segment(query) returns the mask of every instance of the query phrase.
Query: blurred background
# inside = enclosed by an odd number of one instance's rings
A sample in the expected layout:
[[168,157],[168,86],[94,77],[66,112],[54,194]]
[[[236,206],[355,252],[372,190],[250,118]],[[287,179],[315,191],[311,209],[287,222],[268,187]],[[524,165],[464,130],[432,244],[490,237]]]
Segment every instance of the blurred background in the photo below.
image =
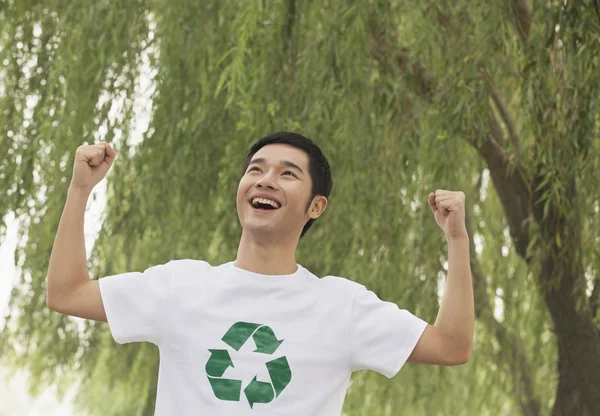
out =
[[570,1],[432,2],[308,0],[215,1],[48,1],[0,0],[0,415],[153,415],[159,354],[152,343],[116,345],[106,324],[58,315],[46,308],[45,281],[51,250],[68,189],[75,151],[78,145],[106,140],[120,153],[108,176],[96,187],[87,207],[85,236],[91,278],[148,268],[178,258],[195,258],[218,264],[235,259],[240,230],[234,201],[244,154],[253,142],[274,131],[297,131],[315,140],[331,162],[334,185],[326,213],[300,242],[297,261],[320,277],[329,274],[353,279],[432,324],[435,320],[447,272],[446,243],[427,206],[427,194],[439,188],[465,191],[476,309],[475,343],[470,363],[457,368],[407,364],[393,380],[373,372],[354,372],[343,415],[598,415],[600,375],[600,194],[597,175],[600,170],[600,1]]

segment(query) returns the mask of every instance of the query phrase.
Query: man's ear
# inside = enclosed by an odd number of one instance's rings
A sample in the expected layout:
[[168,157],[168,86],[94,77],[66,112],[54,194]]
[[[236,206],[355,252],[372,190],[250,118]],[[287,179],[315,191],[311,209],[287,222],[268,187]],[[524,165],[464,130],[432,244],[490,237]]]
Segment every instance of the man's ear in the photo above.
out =
[[308,211],[309,216],[311,219],[315,219],[319,217],[326,210],[328,201],[327,202],[327,198],[321,195],[316,195],[313,199]]

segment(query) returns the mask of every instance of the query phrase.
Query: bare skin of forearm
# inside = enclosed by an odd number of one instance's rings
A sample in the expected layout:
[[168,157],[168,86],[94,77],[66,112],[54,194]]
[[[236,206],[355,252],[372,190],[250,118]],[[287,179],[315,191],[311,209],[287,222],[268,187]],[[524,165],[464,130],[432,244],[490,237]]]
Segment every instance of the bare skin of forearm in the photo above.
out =
[[48,271],[47,292],[47,302],[49,307],[63,295],[71,292],[80,284],[90,280],[88,271],[84,235],[84,221],[86,204],[91,192],[77,188],[69,187],[66,202],[59,224],[50,259]]
[[469,236],[448,239],[448,271],[446,283],[435,325],[442,334],[453,341],[452,345],[463,351],[470,352],[473,339],[474,321],[474,300],[472,279],[470,266],[469,247]]

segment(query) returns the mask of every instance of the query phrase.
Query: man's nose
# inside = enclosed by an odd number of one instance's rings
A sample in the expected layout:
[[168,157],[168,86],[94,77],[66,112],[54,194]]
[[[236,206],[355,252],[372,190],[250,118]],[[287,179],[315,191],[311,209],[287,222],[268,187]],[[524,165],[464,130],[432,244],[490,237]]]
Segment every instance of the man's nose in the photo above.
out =
[[265,187],[273,190],[276,188],[269,183],[265,183],[265,181],[262,181],[258,183],[257,186],[259,188]]
[[276,186],[270,175],[265,175],[257,182],[256,186],[260,188],[265,187],[269,188],[274,190]]

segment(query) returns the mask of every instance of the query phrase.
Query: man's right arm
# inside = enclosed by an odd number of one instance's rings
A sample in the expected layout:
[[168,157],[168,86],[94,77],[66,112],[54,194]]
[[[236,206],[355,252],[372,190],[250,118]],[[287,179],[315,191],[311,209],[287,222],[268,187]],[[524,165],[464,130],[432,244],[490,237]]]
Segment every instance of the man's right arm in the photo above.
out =
[[49,264],[47,279],[47,306],[57,312],[73,316],[107,322],[107,318],[102,300],[98,281],[92,281],[89,276],[87,264],[84,235],[84,221],[86,204],[93,187],[106,176],[116,157],[116,151],[106,142],[90,145],[81,145],[76,149],[71,183],[68,190],[67,199],[59,224]]
[[84,235],[84,221],[86,204],[91,191],[70,186],[65,206],[59,224],[50,259],[47,277],[47,306],[54,311],[64,314],[99,321],[107,322],[107,319],[100,292],[98,280],[90,280],[88,271]]

